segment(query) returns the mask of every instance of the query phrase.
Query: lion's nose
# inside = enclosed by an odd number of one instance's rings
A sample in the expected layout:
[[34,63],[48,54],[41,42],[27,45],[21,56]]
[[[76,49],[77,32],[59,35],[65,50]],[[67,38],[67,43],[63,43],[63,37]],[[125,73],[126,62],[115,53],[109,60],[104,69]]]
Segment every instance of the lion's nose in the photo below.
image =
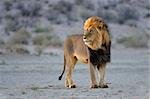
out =
[[86,36],[83,36],[83,39],[86,39]]

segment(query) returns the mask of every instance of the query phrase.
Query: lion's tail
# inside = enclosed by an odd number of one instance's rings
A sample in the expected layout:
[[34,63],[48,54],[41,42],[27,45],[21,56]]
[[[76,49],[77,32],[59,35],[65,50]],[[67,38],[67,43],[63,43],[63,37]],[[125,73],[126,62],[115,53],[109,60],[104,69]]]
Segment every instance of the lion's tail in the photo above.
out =
[[66,65],[66,59],[64,54],[64,66],[62,74],[60,75],[58,79],[61,80],[63,75],[65,71]]

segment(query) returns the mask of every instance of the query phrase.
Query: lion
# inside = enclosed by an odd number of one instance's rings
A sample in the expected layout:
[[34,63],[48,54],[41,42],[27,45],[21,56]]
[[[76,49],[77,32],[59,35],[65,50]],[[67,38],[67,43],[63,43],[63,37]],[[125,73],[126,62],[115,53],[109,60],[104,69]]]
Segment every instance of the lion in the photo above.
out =
[[[60,77],[59,78],[60,81],[62,77],[65,71],[66,71],[65,87],[70,88],[76,88],[76,86],[73,81],[72,78],[72,73],[78,60],[84,63],[89,64],[90,79],[91,83],[90,87],[93,88],[108,88],[108,86],[105,82],[104,80],[105,74],[106,65],[109,61],[110,63],[110,49],[111,41],[108,27],[106,23],[105,23],[103,19],[97,16],[92,16],[86,20],[83,27],[84,31],[83,35],[81,34],[68,36],[64,42],[64,66],[63,71]],[[96,67],[99,72],[100,77],[99,78],[99,84],[97,84],[95,75]]]

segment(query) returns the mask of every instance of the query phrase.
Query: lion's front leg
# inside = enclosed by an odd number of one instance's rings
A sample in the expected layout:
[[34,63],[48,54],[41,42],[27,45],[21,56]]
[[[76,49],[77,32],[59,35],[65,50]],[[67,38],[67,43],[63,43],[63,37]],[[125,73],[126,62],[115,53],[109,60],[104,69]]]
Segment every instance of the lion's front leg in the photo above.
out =
[[108,88],[108,86],[105,82],[104,80],[106,67],[106,64],[102,64],[97,66],[99,73],[100,78],[99,85],[100,88]]
[[91,88],[98,88],[98,87],[95,76],[95,66],[93,64],[89,63],[89,69],[91,81]]

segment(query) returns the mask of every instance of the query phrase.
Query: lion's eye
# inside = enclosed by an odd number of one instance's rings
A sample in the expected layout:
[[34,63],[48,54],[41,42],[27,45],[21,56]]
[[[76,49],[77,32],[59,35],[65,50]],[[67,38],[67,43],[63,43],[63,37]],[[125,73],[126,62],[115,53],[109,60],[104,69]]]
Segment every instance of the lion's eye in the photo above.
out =
[[88,31],[91,33],[92,33],[92,30]]
[[89,32],[89,36],[90,36],[94,33],[91,32],[93,31]]

